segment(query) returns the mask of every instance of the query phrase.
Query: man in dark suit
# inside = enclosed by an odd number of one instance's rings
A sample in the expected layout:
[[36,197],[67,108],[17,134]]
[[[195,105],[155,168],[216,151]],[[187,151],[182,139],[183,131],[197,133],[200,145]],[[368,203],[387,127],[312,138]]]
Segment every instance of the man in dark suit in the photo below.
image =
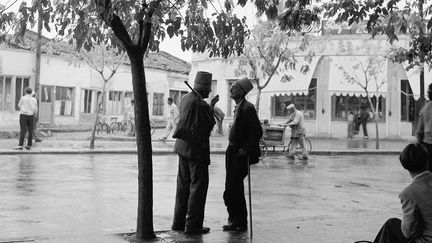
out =
[[428,171],[428,153],[425,147],[418,143],[412,143],[404,148],[399,158],[402,165],[409,173],[413,179],[412,183],[405,188],[399,195],[401,202],[403,215],[402,220],[395,218],[391,218],[385,223],[376,237],[373,243],[421,243],[432,242],[432,173]]
[[177,139],[174,148],[174,152],[178,154],[179,160],[176,197],[172,230],[181,230],[188,234],[198,234],[207,233],[211,230],[203,225],[204,215],[207,192],[209,181],[209,176],[208,167],[210,163],[210,147],[209,138],[215,122],[214,117],[214,106],[219,99],[219,96],[215,96],[212,100],[209,106],[203,99],[208,97],[211,89],[212,74],[207,72],[198,72],[195,79],[194,90],[185,95],[181,100],[179,106],[179,121],[173,137]]
[[245,99],[246,94],[253,88],[252,83],[246,77],[235,82],[230,89],[231,97],[236,103],[236,107],[234,112],[233,123],[229,135],[229,145],[226,151],[226,172],[225,189],[223,197],[228,213],[228,224],[223,226],[223,230],[228,231],[242,231],[247,230],[247,213],[246,202],[244,192],[244,179],[248,173],[248,163],[253,164],[258,163],[260,152],[259,141],[263,133],[262,128],[255,109],[254,105]]

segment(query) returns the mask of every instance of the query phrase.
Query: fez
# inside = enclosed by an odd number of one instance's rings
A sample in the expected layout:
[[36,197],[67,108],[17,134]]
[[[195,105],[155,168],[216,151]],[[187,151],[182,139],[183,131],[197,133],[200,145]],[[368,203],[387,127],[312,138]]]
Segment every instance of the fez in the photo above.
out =
[[253,87],[253,86],[249,79],[245,77],[246,78],[243,78],[237,81],[238,83],[247,94]]
[[210,88],[211,86],[212,78],[212,74],[208,72],[202,71],[198,71],[196,75],[196,77],[194,83],[194,88],[201,88],[206,87]]

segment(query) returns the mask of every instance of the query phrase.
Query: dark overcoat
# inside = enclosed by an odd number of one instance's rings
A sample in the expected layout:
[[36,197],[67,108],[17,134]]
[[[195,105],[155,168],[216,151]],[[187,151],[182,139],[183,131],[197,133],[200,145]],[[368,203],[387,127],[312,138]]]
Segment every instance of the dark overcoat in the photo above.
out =
[[230,132],[229,139],[231,145],[238,149],[242,148],[249,158],[250,164],[258,163],[260,154],[259,142],[263,134],[263,131],[258,117],[255,108],[253,104],[245,100],[245,101],[241,103],[237,109],[238,114],[234,122]]

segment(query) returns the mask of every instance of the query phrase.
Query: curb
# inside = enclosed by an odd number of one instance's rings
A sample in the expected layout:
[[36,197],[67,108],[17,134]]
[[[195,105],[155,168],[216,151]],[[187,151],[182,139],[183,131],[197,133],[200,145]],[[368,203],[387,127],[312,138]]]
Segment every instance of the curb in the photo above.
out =
[[[115,150],[109,149],[96,149],[92,150],[88,149],[40,149],[26,150],[20,151],[9,149],[0,149],[0,155],[7,155],[30,154],[136,154],[138,150],[134,149],[119,149]],[[335,151],[314,151],[309,155],[326,156],[333,156],[356,155],[360,154],[365,155],[399,155],[401,151],[391,150],[380,150],[376,151],[370,150],[339,150]],[[161,149],[153,150],[153,155],[167,155],[174,154],[173,150]],[[211,150],[211,154],[225,154],[225,148]],[[277,156],[283,156],[283,153],[279,152],[268,152],[266,157]]]

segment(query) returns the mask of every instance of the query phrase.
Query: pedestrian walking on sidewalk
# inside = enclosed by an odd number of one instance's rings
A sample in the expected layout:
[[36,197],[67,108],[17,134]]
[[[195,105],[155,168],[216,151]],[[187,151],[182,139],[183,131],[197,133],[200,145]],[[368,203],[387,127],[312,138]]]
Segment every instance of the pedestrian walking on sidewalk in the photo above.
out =
[[224,202],[227,208],[228,214],[228,223],[222,227],[224,231],[243,231],[247,230],[247,210],[244,189],[244,180],[248,173],[248,163],[253,164],[258,163],[260,154],[259,140],[261,139],[263,133],[262,128],[255,109],[254,105],[245,99],[246,94],[254,87],[248,78],[244,78],[235,82],[230,89],[231,97],[236,103],[234,112],[233,123],[229,133],[229,144],[226,150],[226,156],[225,165],[226,171],[225,190],[223,196]]
[[429,100],[422,108],[419,113],[418,123],[417,126],[416,133],[418,142],[424,145],[427,149],[429,153],[429,171],[432,171],[432,102],[429,101],[432,100],[432,84],[430,84],[427,91]]
[[374,243],[406,243],[413,242],[420,243],[432,242],[432,173],[428,171],[428,153],[425,147],[418,143],[411,143],[404,148],[399,158],[401,164],[409,173],[413,180],[399,195],[402,208],[402,219],[394,218],[387,220],[375,238]]
[[211,230],[203,225],[204,215],[206,199],[209,181],[209,174],[208,167],[210,163],[210,145],[209,138],[215,122],[214,117],[214,106],[219,99],[219,96],[215,96],[211,101],[210,105],[202,99],[207,98],[211,90],[212,73],[199,71],[196,76],[193,91],[185,95],[181,100],[179,106],[180,116],[178,126],[173,136],[176,140],[174,148],[174,152],[178,154],[179,159],[176,195],[172,230],[183,230],[187,234],[200,234],[207,233]]
[[168,105],[168,113],[167,124],[165,130],[165,135],[162,137],[158,139],[165,142],[169,136],[171,133],[171,132],[176,130],[177,125],[179,118],[179,110],[176,104],[174,103],[173,102],[173,98],[169,97],[167,101]]
[[32,89],[29,87],[25,87],[25,95],[21,97],[20,102],[19,100],[18,106],[20,109],[20,117],[19,121],[20,125],[20,133],[19,142],[18,146],[13,149],[22,150],[23,148],[25,135],[28,131],[28,136],[26,148],[31,149],[33,137],[34,116],[37,112],[37,100],[32,95]]

